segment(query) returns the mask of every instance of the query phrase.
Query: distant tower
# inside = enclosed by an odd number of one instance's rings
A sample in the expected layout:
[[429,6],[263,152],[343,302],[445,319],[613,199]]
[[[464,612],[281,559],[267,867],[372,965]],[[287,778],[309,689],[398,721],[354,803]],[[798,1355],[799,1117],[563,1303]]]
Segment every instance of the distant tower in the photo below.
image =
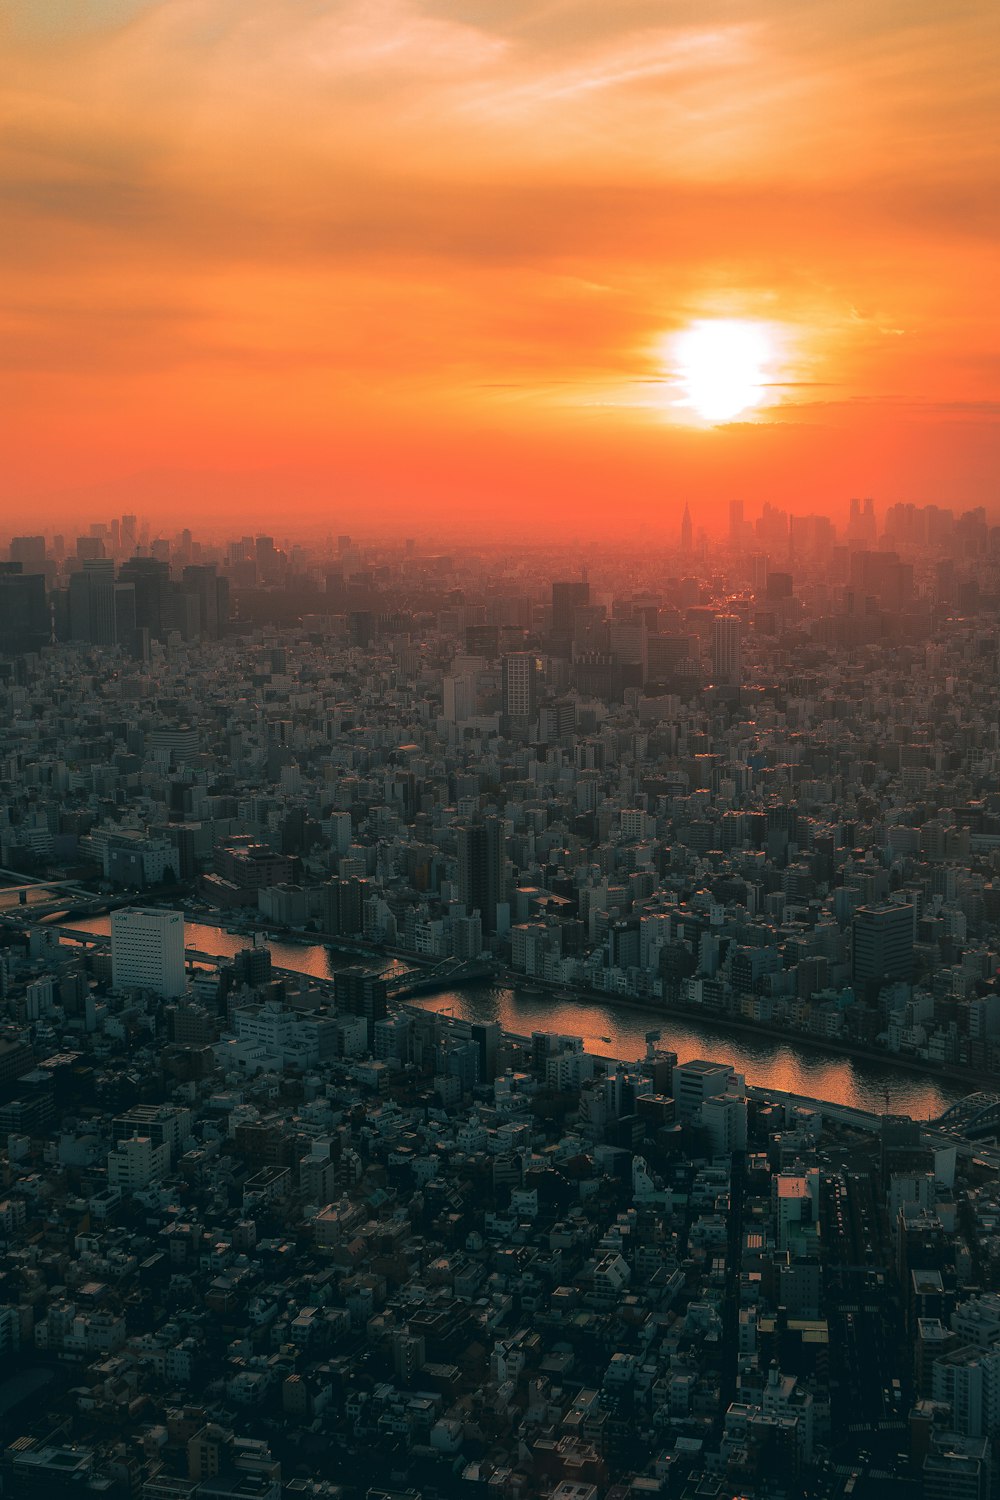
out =
[[713,675],[716,685],[722,686],[739,687],[741,682],[741,621],[737,615],[719,615],[714,618],[712,640],[712,661]]
[[693,529],[689,506],[686,502],[681,525],[680,538],[681,551],[691,552],[693,544]]
[[554,645],[560,654],[568,655],[574,637],[576,609],[588,606],[590,598],[589,584],[585,577],[577,581],[554,581],[551,586],[552,606],[552,635]]
[[729,504],[729,540],[732,545],[737,546],[742,542],[744,530],[744,502],[740,500],[731,500]]

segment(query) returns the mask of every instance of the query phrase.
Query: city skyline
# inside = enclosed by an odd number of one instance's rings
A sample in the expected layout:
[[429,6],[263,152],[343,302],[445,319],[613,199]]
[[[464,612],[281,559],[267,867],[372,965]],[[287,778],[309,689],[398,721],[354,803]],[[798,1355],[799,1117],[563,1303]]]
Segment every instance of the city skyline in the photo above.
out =
[[612,532],[626,500],[635,526],[673,536],[685,501],[713,528],[732,498],[838,512],[852,493],[963,509],[992,503],[997,423],[996,349],[988,309],[995,213],[996,15],[978,4],[952,7],[752,4],[689,8],[638,3],[461,7],[439,3],[268,5],[220,0],[40,7],[17,0],[5,8],[0,82],[10,119],[0,164],[8,208],[4,243],[7,452],[2,511],[20,531],[40,516],[60,527],[106,509],[143,510],[159,528],[188,507],[214,527],[239,516],[262,528],[277,508],[307,527],[362,506],[373,529],[529,527],[534,537]]

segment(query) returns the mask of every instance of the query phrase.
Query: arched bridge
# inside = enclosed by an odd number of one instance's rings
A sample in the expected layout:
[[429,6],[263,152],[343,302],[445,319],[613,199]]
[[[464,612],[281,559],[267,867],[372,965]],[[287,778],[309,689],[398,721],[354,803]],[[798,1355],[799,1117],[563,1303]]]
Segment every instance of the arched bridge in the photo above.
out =
[[980,1091],[969,1094],[954,1104],[932,1123],[937,1127],[971,1139],[989,1136],[1000,1132],[1000,1094],[986,1091]]

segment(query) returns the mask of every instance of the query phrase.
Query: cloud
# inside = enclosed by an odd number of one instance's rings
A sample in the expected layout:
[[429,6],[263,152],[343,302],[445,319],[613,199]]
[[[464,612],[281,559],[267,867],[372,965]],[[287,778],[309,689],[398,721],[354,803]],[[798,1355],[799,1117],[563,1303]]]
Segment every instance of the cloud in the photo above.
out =
[[329,419],[331,389],[363,425],[387,409],[416,422],[433,406],[458,424],[493,421],[504,389],[533,424],[599,399],[627,413],[631,390],[657,374],[649,351],[663,333],[703,316],[758,317],[785,329],[793,357],[784,391],[827,382],[886,411],[971,409],[1000,395],[1000,379],[983,310],[992,295],[1000,197],[995,156],[997,7],[847,0],[706,0],[697,8],[672,0],[244,0],[160,0],[153,4],[10,0],[0,21],[0,276],[1,394],[42,425],[57,404],[102,392],[90,415],[112,443],[114,401],[135,402],[135,439],[150,455],[214,413],[224,431],[317,433]]

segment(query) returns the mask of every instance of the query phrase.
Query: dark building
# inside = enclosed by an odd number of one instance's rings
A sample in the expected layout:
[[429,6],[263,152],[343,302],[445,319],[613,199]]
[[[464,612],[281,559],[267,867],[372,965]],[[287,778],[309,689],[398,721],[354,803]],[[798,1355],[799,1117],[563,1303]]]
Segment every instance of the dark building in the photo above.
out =
[[155,558],[133,557],[123,564],[119,574],[119,582],[134,584],[136,627],[140,630],[147,630],[151,639],[163,640],[174,624],[169,567],[167,562]]
[[914,952],[914,911],[911,905],[884,904],[877,906],[861,906],[855,913],[853,923],[853,977],[856,984],[861,985],[888,980],[908,980],[912,977]]
[[253,947],[238,951],[233,960],[233,970],[238,981],[252,988],[256,988],[270,983],[272,972],[272,951],[266,947]]
[[322,930],[332,935],[352,936],[362,932],[364,917],[364,901],[369,889],[367,881],[358,877],[333,878],[323,886],[324,905],[322,915]]
[[498,902],[502,900],[504,843],[502,823],[499,819],[489,818],[482,823],[462,826],[458,830],[458,876],[459,896],[469,913],[479,910],[484,933],[496,932]]
[[567,655],[573,639],[576,609],[588,606],[590,597],[589,584],[585,579],[575,581],[557,581],[552,583],[552,632],[553,642]]
[[229,580],[218,576],[216,565],[207,565],[189,565],[184,568],[182,578],[182,592],[197,601],[197,632],[203,639],[219,639],[225,632],[229,610]]
[[134,584],[114,580],[114,562],[108,558],[84,562],[82,569],[70,576],[68,594],[68,630],[70,639],[101,646],[121,645],[131,650],[134,644],[136,624]]
[[376,1022],[385,1018],[388,1010],[388,995],[387,982],[380,972],[358,966],[338,971],[334,977],[334,991],[336,1007],[339,1011],[365,1017],[367,1024],[369,1045],[373,1038],[373,1029]]
[[50,621],[43,574],[22,573],[20,563],[14,562],[0,566],[0,653],[14,654],[39,649],[50,640]]

